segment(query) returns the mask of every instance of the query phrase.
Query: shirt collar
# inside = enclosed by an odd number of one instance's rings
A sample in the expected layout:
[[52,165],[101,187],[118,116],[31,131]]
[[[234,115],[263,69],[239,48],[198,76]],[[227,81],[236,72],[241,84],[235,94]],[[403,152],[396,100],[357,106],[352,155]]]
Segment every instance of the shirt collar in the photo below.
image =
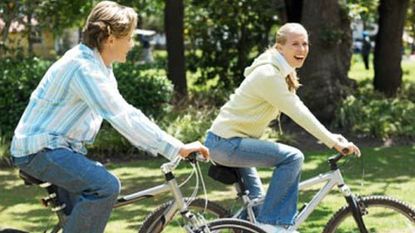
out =
[[105,65],[105,64],[100,53],[99,53],[98,49],[94,48],[93,51],[95,57],[99,62],[101,66],[107,70],[111,70],[112,69],[112,65],[109,66]]
[[95,58],[99,65],[102,70],[111,71],[112,71],[112,65],[108,67],[109,66],[106,66],[102,58],[102,57],[99,52],[96,48],[92,49],[89,47],[81,43],[80,42],[79,46],[82,52],[87,53],[85,54],[91,55]]
[[277,61],[280,65],[281,72],[283,76],[284,77],[295,71],[295,68],[291,67],[288,63],[284,57],[279,51],[275,49],[275,56]]

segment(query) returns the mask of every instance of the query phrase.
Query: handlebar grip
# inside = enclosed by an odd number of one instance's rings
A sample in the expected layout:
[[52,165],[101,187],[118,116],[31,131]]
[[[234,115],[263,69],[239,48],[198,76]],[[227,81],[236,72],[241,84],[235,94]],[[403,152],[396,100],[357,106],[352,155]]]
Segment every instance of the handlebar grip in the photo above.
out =
[[342,151],[343,154],[349,154],[350,153],[350,149],[348,148],[343,148]]
[[189,162],[194,163],[198,162],[196,161],[206,162],[207,160],[207,159],[203,157],[203,155],[198,152],[191,152],[187,158],[186,158]]

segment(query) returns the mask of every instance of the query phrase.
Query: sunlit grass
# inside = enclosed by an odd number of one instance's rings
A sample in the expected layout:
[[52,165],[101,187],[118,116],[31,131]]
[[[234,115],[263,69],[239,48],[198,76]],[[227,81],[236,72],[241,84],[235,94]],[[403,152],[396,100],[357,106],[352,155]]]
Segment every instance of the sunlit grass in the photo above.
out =
[[[364,80],[367,79],[373,80],[374,75],[373,58],[373,54],[370,55],[370,61],[369,70],[366,70],[361,56],[359,55],[361,54],[354,54],[351,61],[351,67],[348,74],[349,77],[358,81]],[[415,82],[415,60],[414,58],[410,58],[406,55],[403,59],[401,64],[403,72],[403,78],[404,82],[407,81]]]
[[[415,171],[412,167],[415,162],[415,144],[414,146],[387,148],[369,148],[363,149],[363,159],[351,159],[344,167],[344,178],[354,192],[365,195],[372,194],[389,195],[415,205]],[[50,215],[50,212],[39,204],[38,199],[44,194],[41,188],[24,186],[22,181],[18,179],[16,169],[2,169],[0,173],[0,217],[2,226],[6,225],[27,230],[31,232],[41,232],[46,225],[54,223],[54,217]],[[123,184],[122,194],[130,193],[160,184],[163,180],[159,167],[165,160],[159,159],[150,159],[150,160],[113,164],[107,164],[108,168],[120,178]],[[170,193],[162,196],[128,205],[114,210],[106,230],[109,233],[116,233],[121,232],[125,233],[136,232],[139,226],[147,214],[168,199],[171,198]],[[333,191],[302,226],[299,232],[312,233],[321,232],[325,224],[334,212],[346,203],[338,191]],[[217,201],[228,207],[234,204],[235,192],[232,186],[226,186],[207,178],[207,165],[202,166],[207,184],[209,199]],[[311,177],[328,170],[326,159],[332,152],[307,152],[302,176],[303,179]],[[181,181],[191,171],[188,166],[182,165],[175,172]],[[272,169],[260,169],[259,173],[263,180],[266,187],[272,174]],[[317,188],[301,193],[299,205],[309,200]],[[188,196],[191,192],[191,186],[195,183],[191,181],[184,190]]]

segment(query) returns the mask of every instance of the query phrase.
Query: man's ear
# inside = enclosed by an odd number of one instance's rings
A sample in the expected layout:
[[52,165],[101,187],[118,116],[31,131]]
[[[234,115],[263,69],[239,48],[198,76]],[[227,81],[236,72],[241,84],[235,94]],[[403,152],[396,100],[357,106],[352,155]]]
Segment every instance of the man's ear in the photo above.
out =
[[276,45],[275,43],[275,47],[280,53],[282,50],[282,46],[281,45],[277,43]]
[[105,43],[109,46],[112,46],[114,44],[115,38],[113,35],[108,35],[110,36],[106,39]]

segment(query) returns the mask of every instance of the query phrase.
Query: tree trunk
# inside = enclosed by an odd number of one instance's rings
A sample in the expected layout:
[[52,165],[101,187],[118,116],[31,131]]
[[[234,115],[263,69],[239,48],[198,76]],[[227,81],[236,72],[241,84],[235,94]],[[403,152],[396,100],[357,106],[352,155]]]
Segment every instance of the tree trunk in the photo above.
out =
[[320,121],[329,122],[333,119],[336,109],[340,102],[347,94],[353,83],[348,77],[347,74],[350,67],[350,61],[352,54],[351,45],[352,37],[348,13],[345,7],[340,6],[338,1],[328,0],[310,0],[304,1],[302,17],[302,23],[309,32],[310,52],[304,67],[299,70],[300,81],[304,86],[299,89],[299,93],[305,103]]
[[2,33],[2,38],[1,40],[3,44],[6,44],[6,41],[8,37],[8,35],[10,28],[11,24],[11,20],[5,20],[4,24],[5,22],[4,27]]
[[26,15],[27,19],[26,30],[27,28],[26,34],[27,32],[28,51],[29,58],[33,56],[33,46],[32,29],[33,31],[32,19],[33,13],[31,1],[29,1],[26,6],[27,6],[27,13]]
[[302,12],[303,6],[303,0],[285,0],[285,5],[287,18],[287,22],[295,22],[300,23],[301,21]]
[[176,98],[179,97],[187,97],[187,88],[185,68],[184,44],[183,27],[183,23],[184,11],[183,0],[165,0],[165,28],[167,45],[168,63],[168,77],[174,85],[175,94]]
[[2,38],[0,42],[0,58],[5,57],[6,55],[7,48],[8,46],[7,41],[9,30],[11,23],[11,21],[6,21],[5,19],[5,24],[2,33]]
[[406,13],[408,5],[408,0],[381,0],[378,8],[379,16],[379,31],[376,40],[376,44],[374,54],[374,71],[375,69],[374,86],[375,90],[381,91],[388,96],[394,96],[400,87],[402,82],[402,76],[401,61],[403,49],[402,41],[402,37]]
[[16,0],[8,3],[3,3],[4,11],[2,15],[4,24],[4,26],[1,37],[0,46],[0,57],[5,56],[8,46],[7,42],[10,28],[12,21],[17,17],[19,6],[19,2],[20,1]]

